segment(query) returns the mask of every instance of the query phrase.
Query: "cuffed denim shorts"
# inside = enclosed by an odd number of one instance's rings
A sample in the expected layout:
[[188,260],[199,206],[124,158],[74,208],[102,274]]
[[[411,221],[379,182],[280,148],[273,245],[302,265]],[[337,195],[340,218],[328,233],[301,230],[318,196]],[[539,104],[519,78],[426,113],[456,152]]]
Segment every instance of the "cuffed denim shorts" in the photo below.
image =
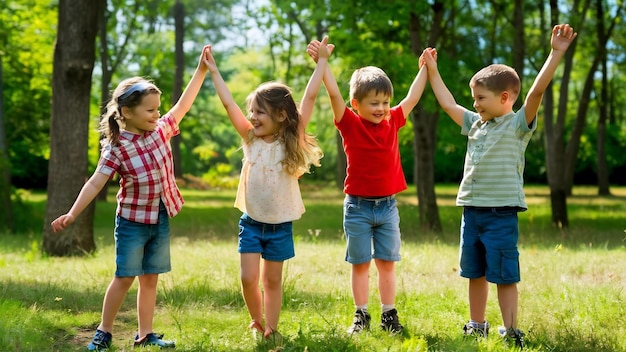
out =
[[148,224],[133,222],[116,215],[114,235],[115,236],[116,258],[116,277],[132,277],[147,274],[159,274],[171,271],[170,252],[170,239],[169,216],[163,203],[161,203],[159,211],[158,224]]
[[238,237],[239,241],[238,250],[239,253],[260,253],[263,259],[271,261],[283,261],[295,257],[295,251],[293,237],[292,222],[288,222],[277,224],[268,224],[257,221],[249,217],[245,212],[240,218],[239,223],[239,233]]
[[350,195],[346,195],[344,202],[344,214],[343,225],[347,243],[347,247],[345,260],[353,265],[368,262],[373,258],[389,261],[400,261],[401,235],[399,225],[400,220],[395,197],[391,196],[379,198],[364,198]]
[[522,209],[515,207],[466,207],[463,210],[460,233],[460,276],[472,279],[485,276],[487,281],[496,284],[512,284],[520,281],[519,253],[517,245],[519,236],[518,223],[518,212]]

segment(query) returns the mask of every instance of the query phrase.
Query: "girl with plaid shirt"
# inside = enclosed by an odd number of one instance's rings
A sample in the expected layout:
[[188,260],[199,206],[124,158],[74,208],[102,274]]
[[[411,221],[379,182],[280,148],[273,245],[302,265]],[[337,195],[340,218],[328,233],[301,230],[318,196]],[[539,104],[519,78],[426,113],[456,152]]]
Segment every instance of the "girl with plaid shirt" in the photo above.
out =
[[156,345],[162,347],[175,347],[175,342],[162,339],[162,335],[153,333],[153,323],[158,275],[171,271],[169,218],[175,216],[182,209],[183,199],[175,181],[170,139],[179,133],[179,123],[192,105],[203,83],[208,67],[209,46],[204,46],[195,73],[178,101],[169,112],[161,117],[159,111],[161,92],[152,82],[140,77],[129,78],[120,83],[113,93],[99,128],[106,138],[102,142],[101,156],[95,172],[82,188],[70,211],[51,222],[54,232],[61,231],[74,222],[79,215],[93,200],[115,173],[120,174],[120,188],[117,194],[117,205],[115,226],[116,268],[115,276],[109,285],[104,298],[101,321],[91,342],[88,346],[89,350],[108,349],[111,344],[114,320],[134,279],[138,276],[139,288],[137,295],[138,330],[134,346]]

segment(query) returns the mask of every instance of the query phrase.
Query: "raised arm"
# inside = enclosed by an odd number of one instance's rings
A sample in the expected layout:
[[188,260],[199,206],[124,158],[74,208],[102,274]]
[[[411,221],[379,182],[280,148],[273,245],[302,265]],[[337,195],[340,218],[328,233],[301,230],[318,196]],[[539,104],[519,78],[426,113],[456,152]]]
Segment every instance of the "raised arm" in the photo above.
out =
[[214,86],[232,124],[242,138],[246,138],[250,129],[254,128],[253,127],[239,106],[234,100],[230,91],[227,86],[218,69],[212,53],[212,49],[209,45],[207,52],[207,64]]
[[[338,122],[342,119],[346,106],[340,91],[336,80],[329,66],[326,67],[323,78],[323,82],[327,91],[331,104],[335,121]],[[314,40],[308,45],[307,50],[308,54],[312,57],[314,61],[318,61],[318,52],[321,42]]]
[[300,124],[300,128],[304,131],[310,120],[315,102],[325,73],[328,66],[328,59],[330,55],[330,51],[328,47],[328,37],[324,37],[318,48],[318,58],[315,70],[310,78],[305,90],[304,95],[300,104],[300,111],[301,115]]
[[463,116],[467,109],[457,104],[453,96],[443,81],[438,70],[436,60],[436,50],[431,48],[426,48],[422,54],[428,70],[428,77],[432,89],[435,95],[437,100],[442,108],[452,119],[457,125],[462,126],[463,120]]
[[399,104],[402,108],[403,113],[405,118],[407,118],[420,99],[424,91],[426,83],[428,79],[428,73],[426,68],[421,65],[419,71],[410,87],[409,91],[406,96]]
[[170,111],[179,124],[191,107],[196,98],[205,78],[206,73],[208,69],[208,65],[206,56],[209,46],[205,45],[200,56],[197,67],[192,77],[179,99]]
[[542,100],[543,95],[546,89],[553,77],[557,67],[568,48],[577,35],[573,28],[566,24],[558,24],[552,29],[551,40],[551,51],[527,94],[524,104],[526,121],[529,125],[534,119],[537,113]]

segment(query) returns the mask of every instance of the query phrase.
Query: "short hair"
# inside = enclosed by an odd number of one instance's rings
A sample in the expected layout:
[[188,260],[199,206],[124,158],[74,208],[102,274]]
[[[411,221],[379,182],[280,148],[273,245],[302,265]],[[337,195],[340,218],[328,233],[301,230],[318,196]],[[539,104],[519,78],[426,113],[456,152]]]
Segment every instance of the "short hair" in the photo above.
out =
[[393,87],[391,81],[385,72],[380,68],[372,66],[367,66],[355,70],[352,75],[350,81],[350,100],[355,99],[359,102],[372,91],[373,91],[377,94],[381,93],[386,95],[391,98],[393,95]]
[[502,64],[492,64],[477,72],[471,79],[469,83],[470,87],[481,86],[494,93],[500,93],[504,91],[507,91],[511,93],[511,99],[516,100],[520,91],[520,80],[518,74],[512,67]]

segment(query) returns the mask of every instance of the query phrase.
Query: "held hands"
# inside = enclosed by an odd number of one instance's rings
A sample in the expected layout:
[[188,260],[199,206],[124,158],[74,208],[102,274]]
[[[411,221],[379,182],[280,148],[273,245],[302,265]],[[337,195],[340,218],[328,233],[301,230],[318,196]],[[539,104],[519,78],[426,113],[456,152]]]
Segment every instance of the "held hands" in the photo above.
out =
[[200,54],[198,65],[198,69],[204,72],[206,72],[209,68],[209,59],[211,47],[210,45],[205,45],[202,50],[201,55]]
[[576,38],[577,34],[572,27],[568,24],[560,24],[553,27],[551,38],[551,46],[553,50],[562,51],[566,51],[572,41]]
[[432,70],[437,70],[437,52],[435,48],[425,48],[419,58],[419,68],[422,68],[425,64],[427,67],[427,69]]
[[75,217],[72,215],[68,213],[61,216],[54,220],[51,224],[52,228],[55,233],[57,233],[65,229],[66,228],[75,221]]
[[328,44],[328,36],[325,36],[321,41],[315,40],[311,41],[307,47],[307,52],[316,63],[320,57],[323,58],[328,58],[334,50],[334,44]]
[[209,72],[213,73],[218,71],[217,65],[215,60],[212,54],[212,46],[210,45],[206,45],[203,50],[203,60],[205,63],[207,67]]

